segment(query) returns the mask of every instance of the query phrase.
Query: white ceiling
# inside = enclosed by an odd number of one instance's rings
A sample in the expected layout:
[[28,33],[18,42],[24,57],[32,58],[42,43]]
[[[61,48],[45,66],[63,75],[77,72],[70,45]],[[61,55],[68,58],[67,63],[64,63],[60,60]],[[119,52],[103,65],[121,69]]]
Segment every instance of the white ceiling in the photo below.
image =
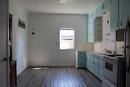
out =
[[92,11],[92,9],[93,9],[103,0],[66,0],[66,4],[62,5],[64,4],[60,4],[59,0],[16,0],[21,4],[22,4],[23,7],[26,7],[24,8],[31,12],[50,13],[56,13],[71,14],[86,14]]

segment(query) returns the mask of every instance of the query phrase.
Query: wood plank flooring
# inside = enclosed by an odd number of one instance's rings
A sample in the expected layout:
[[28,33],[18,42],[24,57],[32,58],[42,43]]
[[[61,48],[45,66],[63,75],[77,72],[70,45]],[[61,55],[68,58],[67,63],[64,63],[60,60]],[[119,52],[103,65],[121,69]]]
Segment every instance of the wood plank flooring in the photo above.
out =
[[17,87],[101,87],[101,82],[90,73],[86,70],[82,69],[70,68],[44,68],[40,70],[35,70],[31,68],[28,68],[28,69],[19,75],[17,79]]

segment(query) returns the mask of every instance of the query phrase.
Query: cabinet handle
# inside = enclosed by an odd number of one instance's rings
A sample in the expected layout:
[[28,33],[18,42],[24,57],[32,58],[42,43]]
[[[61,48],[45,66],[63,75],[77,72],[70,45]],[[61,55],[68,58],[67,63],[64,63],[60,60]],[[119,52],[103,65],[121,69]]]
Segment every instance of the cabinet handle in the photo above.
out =
[[116,24],[117,28],[119,26],[119,22],[117,22]]
[[123,24],[122,20],[120,23],[121,27]]

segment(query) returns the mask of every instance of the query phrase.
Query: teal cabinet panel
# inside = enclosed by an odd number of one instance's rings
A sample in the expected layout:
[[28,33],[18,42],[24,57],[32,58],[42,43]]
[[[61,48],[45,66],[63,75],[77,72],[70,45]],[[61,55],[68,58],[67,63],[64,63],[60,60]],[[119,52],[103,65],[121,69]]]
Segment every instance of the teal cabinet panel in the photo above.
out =
[[103,10],[103,3],[100,3],[97,7],[93,12],[93,17],[95,18],[97,16],[101,15]]
[[93,11],[92,15],[93,15],[94,18],[98,13],[98,8],[95,8]]
[[94,26],[93,15],[91,14],[89,14],[88,19],[88,42],[94,42]]
[[91,70],[92,68],[92,64],[93,58],[91,54],[89,53],[85,54],[87,55],[87,68],[89,71],[93,71]]
[[88,69],[88,64],[89,66],[88,62],[89,60],[87,55],[88,55],[86,51],[86,69]]
[[130,16],[130,9],[129,11],[130,6],[129,3],[130,5],[130,0],[112,0],[111,11],[111,25],[112,29],[121,29],[126,27],[127,17]]
[[103,61],[99,61],[99,76],[98,74],[99,79],[103,80]]
[[118,0],[112,0],[111,9],[111,28],[115,30],[118,29],[119,25],[119,14],[118,9],[119,11],[118,6]]
[[86,52],[84,51],[78,51],[78,68],[86,68]]
[[122,29],[120,28],[125,28],[126,26],[127,20],[127,16],[128,18],[129,14],[127,10],[128,9],[130,9],[130,5],[127,6],[127,2],[128,3],[130,4],[128,1],[129,0],[120,0],[119,7],[120,11],[119,9],[120,14],[119,23],[120,23],[120,27],[118,28]]
[[127,0],[126,13],[127,11],[127,17],[130,17],[130,0]]
[[102,13],[102,12],[104,9],[104,4],[102,2],[98,8],[99,9],[98,12],[101,13]]
[[87,56],[87,69],[101,80],[102,80],[103,76],[103,59],[99,56],[98,55],[87,52],[86,54]]
[[112,0],[104,0],[103,7],[104,11],[106,9],[110,9],[111,8]]
[[90,69],[89,70],[93,73],[94,72],[93,65],[93,57],[91,55],[89,63],[90,65]]
[[103,57],[99,57],[99,62],[98,60],[99,66],[99,72],[98,70],[99,75],[98,73],[98,78],[101,80],[103,80]]
[[91,65],[92,59],[93,58],[91,54],[87,53],[86,56],[87,54],[87,69],[90,70],[91,69]]
[[98,78],[99,70],[99,63],[97,57],[98,56],[94,56],[93,62],[93,66],[94,72],[93,72]]

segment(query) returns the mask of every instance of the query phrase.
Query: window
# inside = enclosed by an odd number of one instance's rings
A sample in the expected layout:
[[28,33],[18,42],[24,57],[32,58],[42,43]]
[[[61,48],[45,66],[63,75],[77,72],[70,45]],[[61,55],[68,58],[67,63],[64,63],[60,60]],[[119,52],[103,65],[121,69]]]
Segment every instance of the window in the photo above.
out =
[[75,36],[75,32],[74,28],[61,28],[60,31],[60,50],[73,49],[74,49],[74,42]]

